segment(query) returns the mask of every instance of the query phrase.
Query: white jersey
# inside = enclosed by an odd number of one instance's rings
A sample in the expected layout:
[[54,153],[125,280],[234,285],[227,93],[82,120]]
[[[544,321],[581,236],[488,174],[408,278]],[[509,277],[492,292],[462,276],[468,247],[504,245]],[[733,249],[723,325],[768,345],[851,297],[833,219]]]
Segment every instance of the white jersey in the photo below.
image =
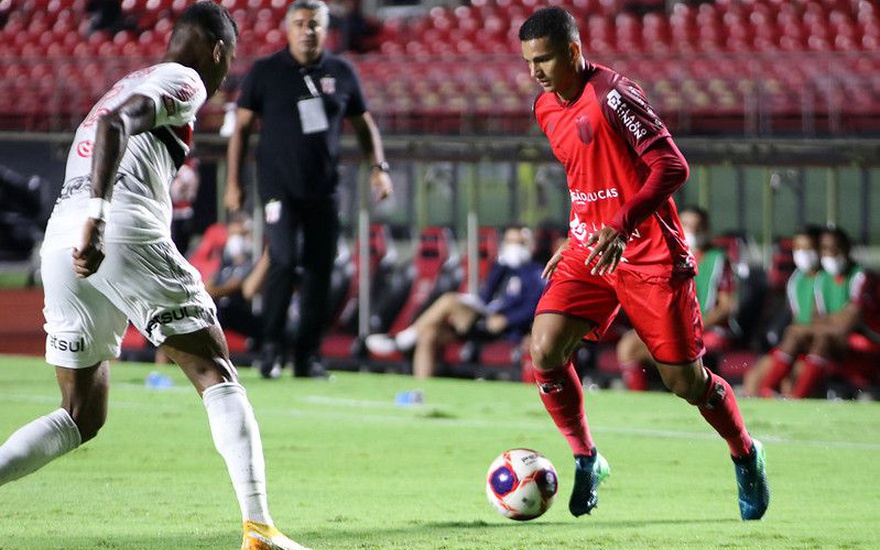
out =
[[113,186],[110,211],[105,230],[105,242],[130,243],[150,243],[169,238],[172,209],[169,188],[176,172],[188,153],[196,113],[208,97],[206,88],[195,70],[176,63],[161,63],[134,72],[117,82],[95,105],[77,129],[67,160],[64,185],[47,226],[44,248],[69,248],[81,245],[82,229],[87,217],[87,202],[91,195],[91,172],[93,147],[99,118],[136,94],[152,98],[156,109],[156,128],[130,137]]

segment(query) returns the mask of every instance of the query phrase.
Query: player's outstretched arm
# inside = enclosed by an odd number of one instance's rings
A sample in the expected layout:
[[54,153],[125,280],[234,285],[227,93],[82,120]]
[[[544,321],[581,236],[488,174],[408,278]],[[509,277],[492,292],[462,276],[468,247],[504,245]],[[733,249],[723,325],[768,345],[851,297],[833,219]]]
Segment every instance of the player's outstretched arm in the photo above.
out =
[[135,94],[115,109],[100,117],[97,124],[91,174],[92,191],[89,206],[89,216],[84,228],[81,245],[73,250],[73,267],[78,277],[82,278],[87,277],[96,272],[104,258],[103,241],[103,233],[112,190],[112,185],[122,157],[127,147],[129,137],[149,130],[155,126],[156,110],[154,101],[146,96]]

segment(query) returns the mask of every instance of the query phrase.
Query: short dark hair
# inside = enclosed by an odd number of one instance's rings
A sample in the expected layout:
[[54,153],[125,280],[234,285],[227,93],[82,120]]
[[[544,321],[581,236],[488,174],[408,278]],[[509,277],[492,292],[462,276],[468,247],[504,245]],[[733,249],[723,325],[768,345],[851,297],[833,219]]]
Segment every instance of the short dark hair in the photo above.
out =
[[529,16],[519,29],[519,41],[524,41],[543,38],[548,38],[555,47],[563,47],[572,42],[580,42],[578,26],[572,14],[557,5],[539,9]]
[[239,32],[238,27],[228,10],[224,7],[209,0],[204,0],[188,6],[177,19],[174,26],[175,34],[180,29],[190,26],[201,29],[212,43],[221,40],[228,45],[232,45],[236,43]]
[[824,229],[820,226],[815,224],[807,224],[793,235],[795,236],[804,236],[811,240],[814,244],[814,245],[818,246],[819,240]]
[[832,236],[847,256],[850,253],[852,244],[849,235],[844,230],[837,226],[829,226],[822,231],[822,235],[828,235]]
[[697,215],[700,219],[704,226],[709,226],[709,214],[707,210],[701,207],[694,205],[687,205],[682,208],[679,213],[680,215],[682,214],[689,213]]

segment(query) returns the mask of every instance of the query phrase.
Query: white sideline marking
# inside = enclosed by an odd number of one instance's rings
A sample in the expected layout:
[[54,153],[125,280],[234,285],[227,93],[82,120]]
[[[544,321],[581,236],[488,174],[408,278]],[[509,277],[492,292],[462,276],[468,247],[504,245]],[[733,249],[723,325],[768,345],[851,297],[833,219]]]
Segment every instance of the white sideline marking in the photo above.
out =
[[340,398],[313,395],[301,398],[300,401],[312,404],[323,405],[335,405],[355,407],[395,408],[400,407],[391,401],[363,400]]
[[[509,421],[452,418],[428,418],[418,415],[413,415],[412,411],[430,412],[439,404],[433,404],[417,408],[396,406],[392,401],[361,400],[334,398],[319,396],[306,396],[298,400],[307,404],[386,408],[408,413],[398,415],[353,413],[285,408],[263,407],[256,403],[257,417],[276,416],[335,419],[349,421],[369,421],[381,423],[411,423],[432,422],[432,426],[464,427],[496,430],[501,427],[539,431],[545,431],[552,426],[548,417],[547,422]],[[621,426],[595,425],[590,428],[593,432],[644,436],[671,439],[713,440],[719,437],[710,431],[691,431],[656,429]],[[780,445],[806,445],[829,448],[875,451],[880,450],[880,442],[833,441],[808,439],[796,439],[766,434],[755,434],[762,442]],[[132,409],[167,410],[185,410],[190,408],[185,404],[151,403],[115,400],[111,399],[111,407]],[[34,403],[48,403],[57,405],[59,397],[54,396],[0,392],[0,400]],[[129,387],[142,388],[151,394],[163,392],[130,383]]]

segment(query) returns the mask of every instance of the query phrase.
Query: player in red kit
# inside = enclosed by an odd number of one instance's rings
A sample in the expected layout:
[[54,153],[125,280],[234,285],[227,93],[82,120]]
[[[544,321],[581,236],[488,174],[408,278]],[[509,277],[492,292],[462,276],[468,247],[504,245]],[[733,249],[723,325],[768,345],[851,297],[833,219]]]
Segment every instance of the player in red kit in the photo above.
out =
[[546,7],[533,13],[519,29],[523,58],[543,90],[534,103],[535,118],[566,171],[572,204],[568,239],[554,254],[543,272],[550,282],[537,308],[532,331],[531,351],[542,402],[575,454],[575,484],[568,508],[574,516],[590,513],[598,502],[598,486],[611,470],[593,444],[584,410],[583,389],[569,356],[582,338],[599,338],[622,305],[641,339],[646,343],[667,388],[693,405],[729,445],[737,477],[741,518],[747,520],[762,518],[770,501],[763,446],[747,432],[732,389],[726,381],[703,367],[702,321],[695,292],[693,256],[687,246],[671,194],[687,180],[689,166],[637,85],[610,69],[589,62],[583,57],[577,25],[572,15],[560,7]]

